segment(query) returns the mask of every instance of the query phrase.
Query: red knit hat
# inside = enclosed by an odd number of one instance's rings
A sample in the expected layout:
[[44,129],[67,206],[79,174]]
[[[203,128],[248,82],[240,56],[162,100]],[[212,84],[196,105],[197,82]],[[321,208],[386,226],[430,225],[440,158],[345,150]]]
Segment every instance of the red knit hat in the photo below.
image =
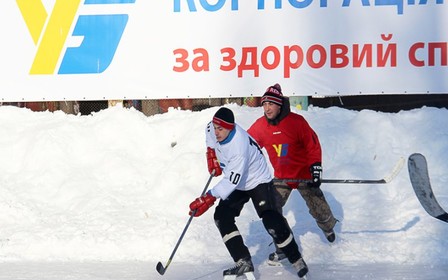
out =
[[283,105],[283,95],[281,90],[281,86],[277,83],[276,84],[267,88],[265,93],[264,94],[261,99],[261,103],[263,104],[265,102],[271,102],[281,106]]
[[235,127],[234,122],[235,124],[233,112],[229,109],[225,107],[221,107],[215,114],[213,118],[213,123],[222,127],[226,129],[231,130]]

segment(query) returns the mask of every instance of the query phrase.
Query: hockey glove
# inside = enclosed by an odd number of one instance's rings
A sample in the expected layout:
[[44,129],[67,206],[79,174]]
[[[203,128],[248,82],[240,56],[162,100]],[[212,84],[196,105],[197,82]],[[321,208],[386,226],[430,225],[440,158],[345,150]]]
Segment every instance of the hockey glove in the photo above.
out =
[[189,213],[190,217],[193,213],[196,218],[200,216],[204,213],[213,205],[216,200],[216,198],[209,192],[206,193],[206,194],[198,198],[197,198],[189,205],[190,209]]
[[311,187],[315,188],[319,188],[321,184],[322,174],[322,167],[320,162],[315,162],[317,163],[312,164],[310,168],[310,170],[312,177],[312,182],[310,183]]
[[214,176],[216,177],[222,174],[222,170],[219,164],[219,162],[216,156],[215,150],[209,147],[207,147],[206,157],[207,157],[208,170],[210,174],[212,174],[214,170]]

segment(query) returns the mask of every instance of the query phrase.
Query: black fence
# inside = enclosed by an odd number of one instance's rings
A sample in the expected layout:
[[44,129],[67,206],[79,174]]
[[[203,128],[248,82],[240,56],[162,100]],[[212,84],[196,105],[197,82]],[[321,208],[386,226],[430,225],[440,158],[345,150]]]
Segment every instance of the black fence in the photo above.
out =
[[[250,97],[248,98],[212,98],[190,99],[170,99],[148,100],[126,100],[80,101],[36,102],[23,102],[3,103],[0,105],[11,105],[28,108],[34,111],[52,111],[61,110],[69,114],[76,114],[87,115],[107,108],[119,102],[121,106],[128,107],[133,107],[149,116],[166,112],[171,107],[187,110],[198,111],[211,107],[232,103],[254,107],[261,106],[260,101],[260,97]],[[384,112],[398,112],[402,110],[409,110],[425,106],[429,107],[448,108],[448,94],[420,94],[418,95],[370,95],[348,96],[312,97],[307,98],[307,105],[312,105],[318,107],[326,108],[335,106],[352,110],[361,110],[366,109]]]
[[424,94],[420,95],[370,95],[348,96],[340,96],[320,98],[310,98],[308,103],[318,107],[326,108],[334,106],[354,110],[360,110],[367,109],[384,112],[398,112],[402,110],[409,110],[426,106],[429,107],[444,108],[448,108],[448,94]]

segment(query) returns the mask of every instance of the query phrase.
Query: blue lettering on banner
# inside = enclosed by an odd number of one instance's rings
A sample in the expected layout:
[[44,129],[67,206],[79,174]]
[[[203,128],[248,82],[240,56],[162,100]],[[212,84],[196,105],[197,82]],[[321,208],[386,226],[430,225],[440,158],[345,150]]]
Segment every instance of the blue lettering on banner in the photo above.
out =
[[[239,11],[239,0],[225,0],[211,1],[215,3],[213,4],[208,3],[212,0],[174,0],[173,10],[176,14],[183,11],[190,12],[198,12],[197,6],[202,7],[204,11],[211,12],[215,12],[224,9],[226,2],[231,2],[231,11]],[[401,15],[404,11],[404,6],[407,2],[408,5],[415,5],[416,0],[372,0],[375,4],[371,5],[371,0],[357,0],[360,1],[363,7],[380,6],[397,6],[397,14]],[[288,2],[290,7],[301,9],[307,8],[315,1],[319,1],[319,8],[328,8],[328,0],[268,0],[270,1],[274,1],[274,9],[284,9],[283,4],[284,2]],[[257,10],[265,10],[265,4],[267,0],[252,0],[253,1],[257,1]],[[346,8],[350,6],[351,0],[342,0],[342,7]],[[418,5],[427,5],[428,0],[419,0]],[[445,0],[436,0],[436,4],[443,4]],[[185,6],[181,6],[181,1]],[[243,0],[246,1],[251,1],[249,0]]]

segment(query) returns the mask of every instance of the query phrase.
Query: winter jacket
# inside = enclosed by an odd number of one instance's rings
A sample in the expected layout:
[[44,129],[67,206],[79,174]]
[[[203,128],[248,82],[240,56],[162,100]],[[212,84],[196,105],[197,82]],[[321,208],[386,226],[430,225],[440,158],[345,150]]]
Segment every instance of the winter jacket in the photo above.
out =
[[318,136],[303,117],[290,111],[289,102],[283,106],[282,110],[285,110],[279,119],[274,122],[270,121],[264,116],[256,120],[252,126],[248,129],[248,133],[257,141],[261,148],[265,148],[268,154],[271,163],[274,169],[274,177],[281,179],[311,179],[310,166],[317,162],[322,163],[321,148]]

